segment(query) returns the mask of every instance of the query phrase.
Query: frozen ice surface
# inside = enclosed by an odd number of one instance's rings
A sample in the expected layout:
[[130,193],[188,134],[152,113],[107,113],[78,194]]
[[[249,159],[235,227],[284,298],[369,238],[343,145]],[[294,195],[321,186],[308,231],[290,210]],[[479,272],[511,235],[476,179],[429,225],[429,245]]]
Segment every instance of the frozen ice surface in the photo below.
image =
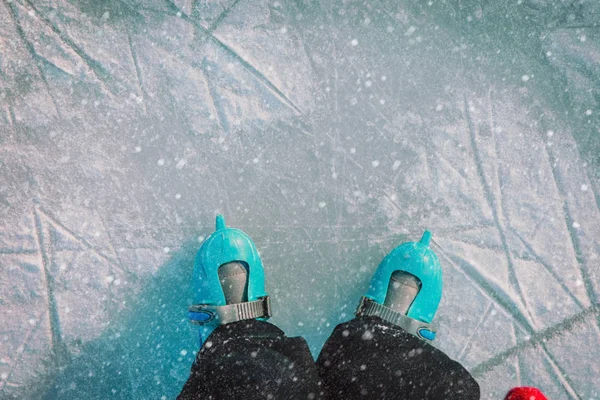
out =
[[224,212],[229,223],[250,233],[262,253],[275,310],[274,321],[290,335],[305,335],[315,355],[335,324],[348,319],[381,258],[398,243],[418,238],[424,226],[432,230],[445,273],[444,297],[437,318],[440,348],[469,368],[482,385],[483,399],[499,399],[513,385],[537,385],[553,399],[600,399],[600,210],[600,4],[596,0],[448,1],[389,0],[380,2],[223,0],[79,1],[1,0],[0,11],[0,399],[13,398],[174,398],[186,379],[197,348],[195,334],[186,321],[193,257],[202,239],[212,231],[215,212]]

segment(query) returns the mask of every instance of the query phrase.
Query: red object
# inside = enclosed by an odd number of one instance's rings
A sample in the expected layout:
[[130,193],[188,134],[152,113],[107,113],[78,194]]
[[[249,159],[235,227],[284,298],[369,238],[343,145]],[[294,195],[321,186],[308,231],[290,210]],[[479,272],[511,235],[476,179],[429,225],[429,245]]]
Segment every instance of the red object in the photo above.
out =
[[510,390],[506,396],[504,400],[548,400],[547,398],[539,389],[531,387],[517,387]]

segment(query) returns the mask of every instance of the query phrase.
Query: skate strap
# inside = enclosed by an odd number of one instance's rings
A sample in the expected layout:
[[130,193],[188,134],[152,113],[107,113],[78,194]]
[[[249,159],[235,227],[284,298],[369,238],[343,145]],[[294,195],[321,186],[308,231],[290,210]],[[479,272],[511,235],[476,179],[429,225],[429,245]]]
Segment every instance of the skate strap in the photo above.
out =
[[211,323],[222,325],[245,320],[259,318],[263,318],[267,319],[271,317],[271,303],[268,295],[255,301],[232,304],[222,306],[218,306],[203,304],[191,305],[188,310],[188,317],[193,324],[200,325]]
[[355,313],[356,316],[376,316],[390,323],[399,327],[405,331],[426,341],[430,342],[435,339],[436,333],[429,324],[411,318],[390,308],[380,304],[365,296],[362,297]]

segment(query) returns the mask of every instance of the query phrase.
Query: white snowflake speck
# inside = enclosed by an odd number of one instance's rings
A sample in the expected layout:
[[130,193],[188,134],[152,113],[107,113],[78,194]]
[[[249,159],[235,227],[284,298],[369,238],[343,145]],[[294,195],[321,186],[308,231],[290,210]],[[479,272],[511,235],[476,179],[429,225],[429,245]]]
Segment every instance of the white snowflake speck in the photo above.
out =
[[181,159],[181,161],[180,159],[176,165],[176,169],[180,170],[181,169],[186,165],[187,161],[186,159]]

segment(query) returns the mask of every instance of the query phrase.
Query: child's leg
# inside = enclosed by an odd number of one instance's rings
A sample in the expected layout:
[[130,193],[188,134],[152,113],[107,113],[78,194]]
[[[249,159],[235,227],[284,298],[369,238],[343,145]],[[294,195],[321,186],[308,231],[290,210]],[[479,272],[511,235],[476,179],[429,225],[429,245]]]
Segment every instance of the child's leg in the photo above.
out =
[[191,371],[191,375],[178,398],[180,400],[205,399],[322,399],[320,383],[314,362],[305,339],[298,337],[289,338],[278,328],[267,322],[255,320],[248,320],[220,326],[208,337],[199,353]]
[[337,326],[323,348],[316,363],[327,399],[444,399],[448,400],[457,399],[464,400],[479,399],[480,394],[479,386],[469,373],[457,362],[452,360],[441,351],[413,335],[392,324],[374,316],[362,316]]

